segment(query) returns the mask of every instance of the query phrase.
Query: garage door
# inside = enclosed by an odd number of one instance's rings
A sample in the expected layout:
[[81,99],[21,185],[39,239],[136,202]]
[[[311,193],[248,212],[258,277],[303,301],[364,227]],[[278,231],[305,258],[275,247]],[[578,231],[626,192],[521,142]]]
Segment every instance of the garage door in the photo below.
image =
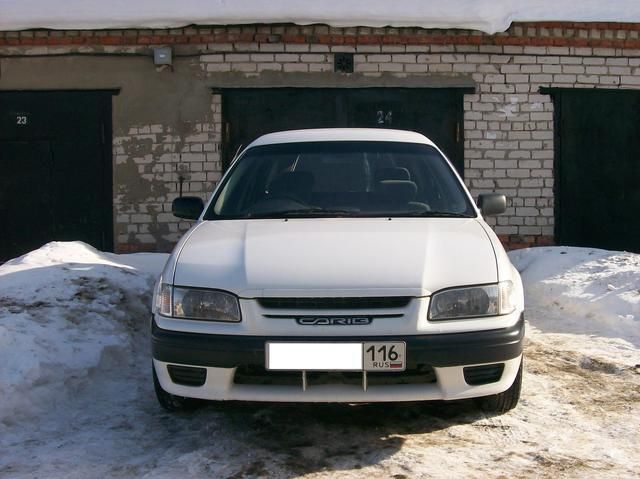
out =
[[268,89],[228,89],[222,91],[225,134],[223,160],[226,167],[240,146],[245,146],[260,135],[274,131],[305,128],[332,127],[377,127],[413,130],[424,134],[433,140],[447,155],[461,174],[463,170],[463,145],[462,130],[463,96],[470,89],[454,88],[430,88],[426,89],[390,88],[335,89],[299,88],[272,88]]
[[0,236],[0,262],[15,257],[52,240],[81,240],[103,250],[110,250],[112,246],[111,114],[111,92],[0,92],[0,222],[3,232]]
[[640,221],[638,217],[640,210],[640,92],[617,90],[554,90],[553,94],[556,116],[556,240],[561,244],[640,252]]

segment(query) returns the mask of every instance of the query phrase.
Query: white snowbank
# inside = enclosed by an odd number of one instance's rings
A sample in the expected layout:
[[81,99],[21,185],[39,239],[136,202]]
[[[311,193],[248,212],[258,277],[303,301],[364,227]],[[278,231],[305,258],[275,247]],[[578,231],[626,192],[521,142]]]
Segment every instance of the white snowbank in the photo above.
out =
[[138,28],[162,28],[179,27],[191,24],[209,25],[265,23],[326,24],[337,27],[360,26],[381,27],[385,26],[437,28],[458,28],[478,30],[490,33],[507,30],[512,21],[563,21],[640,22],[640,3],[636,0],[617,0],[613,2],[598,0],[453,0],[446,1],[426,0],[324,0],[320,2],[293,0],[185,0],[178,2],[171,0],[112,0],[107,2],[98,0],[68,0],[62,3],[48,0],[0,0],[0,30],[18,30],[36,28],[73,29]]
[[549,247],[518,250],[509,253],[510,258],[521,274],[525,288],[525,302],[529,317],[535,317],[534,326],[545,332],[572,333],[622,339],[640,347],[640,255],[636,254],[587,248],[565,247]]
[[139,317],[148,317],[152,284],[167,258],[165,254],[117,255],[100,252],[81,242],[52,243],[0,266],[0,422],[32,413],[34,408],[51,399],[52,390],[73,386],[69,383],[83,377],[100,362],[104,352],[110,348],[126,348],[130,346],[131,331],[140,330]]
[[637,477],[640,466],[637,441],[640,424],[640,348],[630,343],[638,339],[640,255],[579,248],[539,248],[509,253],[525,279],[528,321],[523,394],[518,408],[502,416],[486,416],[467,404],[315,405],[222,404],[186,414],[167,415],[155,401],[150,371],[148,311],[153,279],[166,259],[166,254],[111,255],[77,243],[52,243],[0,267],[0,472],[2,478],[204,477],[349,478],[410,477],[595,477],[602,478]]

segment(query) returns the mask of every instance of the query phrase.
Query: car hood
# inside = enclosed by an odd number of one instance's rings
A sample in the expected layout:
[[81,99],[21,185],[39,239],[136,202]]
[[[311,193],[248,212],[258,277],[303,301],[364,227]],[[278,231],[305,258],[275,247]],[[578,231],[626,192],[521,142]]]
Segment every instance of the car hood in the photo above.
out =
[[496,282],[498,277],[494,251],[488,236],[477,219],[447,218],[316,218],[310,219],[269,219],[206,221],[197,226],[184,243],[175,266],[174,281],[175,285],[223,289],[245,297],[280,296],[371,296],[395,295],[428,296],[433,292],[446,287]]

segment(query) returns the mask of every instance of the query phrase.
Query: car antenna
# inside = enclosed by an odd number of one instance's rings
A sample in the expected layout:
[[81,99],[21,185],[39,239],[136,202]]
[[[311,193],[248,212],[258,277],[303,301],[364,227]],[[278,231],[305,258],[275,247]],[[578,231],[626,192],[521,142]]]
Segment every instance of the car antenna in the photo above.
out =
[[242,144],[240,144],[235,153],[230,163],[230,167],[235,162],[239,155],[244,145]]

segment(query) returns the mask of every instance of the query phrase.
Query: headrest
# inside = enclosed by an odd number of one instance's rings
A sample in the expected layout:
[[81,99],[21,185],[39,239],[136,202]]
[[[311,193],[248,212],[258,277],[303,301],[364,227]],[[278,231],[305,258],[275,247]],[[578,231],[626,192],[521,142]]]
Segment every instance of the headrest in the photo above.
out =
[[383,167],[385,168],[380,168],[376,171],[375,176],[376,181],[379,182],[385,180],[410,180],[410,174],[408,169],[399,167]]
[[268,189],[272,195],[285,195],[295,193],[309,192],[312,188],[314,184],[314,177],[312,173],[307,171],[296,171],[292,172],[287,172],[280,175],[271,182]]
[[406,180],[384,180],[379,182],[380,190],[388,201],[395,202],[409,202],[413,200],[417,194],[417,186],[414,182]]

